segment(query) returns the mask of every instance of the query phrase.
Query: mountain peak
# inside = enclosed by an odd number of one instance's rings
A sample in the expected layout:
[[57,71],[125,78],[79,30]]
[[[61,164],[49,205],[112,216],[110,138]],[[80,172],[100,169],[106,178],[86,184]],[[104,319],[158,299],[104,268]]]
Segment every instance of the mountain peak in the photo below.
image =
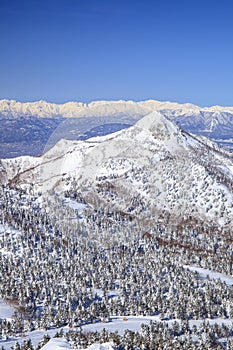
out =
[[180,132],[180,130],[178,126],[177,126],[167,118],[165,116],[158,112],[155,111],[147,115],[137,122],[136,125],[151,132],[155,138],[162,139],[169,139],[173,136],[177,136]]
[[[117,133],[95,139],[80,141],[62,140],[47,152],[39,158],[30,158],[22,157],[15,159],[4,159],[0,162],[2,177],[0,182],[20,186],[35,184],[34,189],[46,194],[49,190],[61,192],[71,191],[74,182],[86,202],[93,206],[93,199],[104,204],[109,200],[113,206],[123,212],[127,212],[131,202],[135,217],[142,212],[149,217],[172,215],[177,223],[190,216],[194,218],[227,227],[231,221],[233,213],[232,204],[232,173],[233,165],[232,158],[216,149],[213,145],[200,138],[184,132],[170,120],[158,112],[152,112],[140,120],[137,124]],[[142,203],[149,203],[146,213]],[[220,218],[215,214],[219,212],[223,215]],[[135,198],[140,199],[135,205]]]

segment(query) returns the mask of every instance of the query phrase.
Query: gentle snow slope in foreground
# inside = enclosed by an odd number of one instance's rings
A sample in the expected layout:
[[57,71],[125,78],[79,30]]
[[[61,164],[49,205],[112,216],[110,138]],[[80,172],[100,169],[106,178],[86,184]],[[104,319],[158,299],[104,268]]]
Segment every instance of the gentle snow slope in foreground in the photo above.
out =
[[[69,344],[66,339],[62,338],[53,338],[44,346],[43,346],[41,350],[56,350],[71,349],[70,345]],[[114,349],[112,343],[108,343],[102,344],[96,343],[83,350],[112,350]]]

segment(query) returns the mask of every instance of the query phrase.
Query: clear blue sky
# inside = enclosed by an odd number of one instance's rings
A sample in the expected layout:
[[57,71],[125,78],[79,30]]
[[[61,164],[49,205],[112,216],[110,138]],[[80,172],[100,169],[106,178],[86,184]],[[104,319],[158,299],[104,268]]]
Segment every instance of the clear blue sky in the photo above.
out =
[[131,99],[138,100],[153,99],[195,103],[202,106],[217,104],[233,106],[233,0],[139,0],[0,0],[0,98],[16,99],[22,101],[44,100],[60,103],[71,100],[87,102],[100,99]]

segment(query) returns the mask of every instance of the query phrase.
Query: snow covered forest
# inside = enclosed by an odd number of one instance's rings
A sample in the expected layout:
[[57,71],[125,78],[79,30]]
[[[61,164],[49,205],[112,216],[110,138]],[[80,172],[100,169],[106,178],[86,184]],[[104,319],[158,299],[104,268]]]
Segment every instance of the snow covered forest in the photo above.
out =
[[62,140],[41,157],[24,157],[0,160],[0,310],[8,307],[9,314],[0,313],[0,345],[4,350],[17,349],[106,349],[131,350],[146,349],[233,349],[233,233],[232,229],[233,201],[233,166],[232,155],[206,138],[194,136],[182,130],[162,115],[154,112],[140,120],[136,125],[113,134],[84,141]]
[[[80,194],[75,193],[76,200],[68,201],[63,195],[46,196],[33,194],[33,188],[24,190],[18,188],[10,189],[6,186],[2,186],[0,196],[0,258],[1,282],[0,297],[14,307],[15,312],[11,320],[1,320],[0,328],[3,349],[5,342],[38,329],[48,330],[54,328],[69,327],[65,333],[70,345],[75,349],[85,348],[94,342],[113,342],[115,349],[211,349],[232,348],[233,295],[232,260],[232,231],[222,231],[218,228],[199,227],[191,224],[179,230],[154,220],[150,232],[144,230],[143,222],[112,210],[111,205],[95,209],[86,205]],[[85,325],[98,323],[109,325],[114,317],[125,317],[125,323],[132,316],[151,317],[151,323],[140,327],[140,331],[127,331],[123,334],[101,330],[100,334],[93,331],[85,331]],[[34,347],[29,339],[14,346],[13,349],[40,349],[45,340]],[[196,271],[199,267],[210,273],[202,276]],[[212,278],[211,271],[219,272],[220,279]],[[64,337],[64,330],[56,336]],[[208,326],[208,320],[217,321]],[[66,195],[72,198],[72,192]]]

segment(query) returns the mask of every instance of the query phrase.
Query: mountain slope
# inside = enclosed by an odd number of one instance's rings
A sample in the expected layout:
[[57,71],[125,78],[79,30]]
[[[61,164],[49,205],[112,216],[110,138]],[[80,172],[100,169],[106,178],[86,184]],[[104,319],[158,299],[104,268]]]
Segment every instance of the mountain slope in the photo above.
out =
[[173,216],[173,221],[177,224],[190,217],[223,226],[230,226],[233,215],[233,162],[231,154],[206,139],[191,135],[181,129],[168,119],[157,112],[153,112],[142,119],[133,126],[110,135],[90,139],[86,141],[74,141],[62,140],[42,156],[37,158],[30,157],[2,160],[0,165],[3,183],[8,181],[11,185],[35,184],[35,188],[40,191],[45,192],[52,189],[60,192],[81,193],[85,201],[94,206],[101,203],[133,217],[146,218],[152,217],[163,218]]
[[108,126],[115,124],[117,130],[136,123],[141,118],[151,112],[158,111],[172,120],[173,120],[186,131],[212,138],[227,149],[233,150],[233,107],[225,107],[215,106],[208,108],[203,108],[190,104],[181,104],[169,102],[162,102],[151,100],[141,102],[127,101],[98,101],[87,104],[79,102],[70,102],[63,104],[53,104],[43,101],[23,103],[12,100],[0,100],[0,124],[1,130],[0,137],[1,141],[0,146],[0,158],[13,157],[23,155],[40,155],[44,149],[52,146],[62,138],[75,140],[88,138],[90,135],[104,135],[115,130]]

